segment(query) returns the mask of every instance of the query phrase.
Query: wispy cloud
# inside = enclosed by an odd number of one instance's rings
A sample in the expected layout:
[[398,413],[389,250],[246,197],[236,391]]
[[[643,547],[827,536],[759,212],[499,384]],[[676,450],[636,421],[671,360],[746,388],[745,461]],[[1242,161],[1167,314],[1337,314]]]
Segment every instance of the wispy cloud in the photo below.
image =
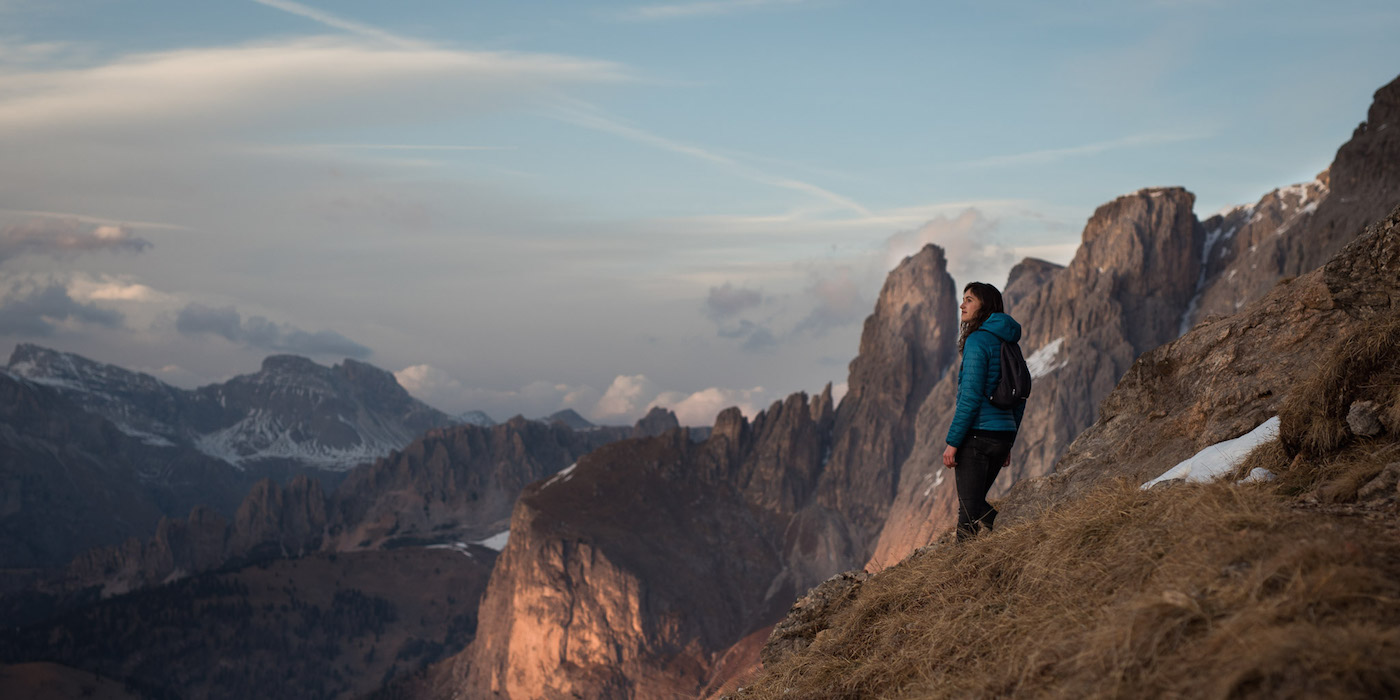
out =
[[789,6],[810,3],[810,0],[710,0],[698,2],[646,5],[625,10],[621,15],[622,19],[634,21],[650,21],[724,15],[770,7]]
[[1016,154],[996,156],[965,162],[961,165],[976,167],[996,167],[1016,165],[1041,165],[1072,157],[1092,155],[1123,148],[1199,140],[1208,137],[1203,134],[1148,133],[1130,136],[1118,139],[1063,148],[1039,150]]
[[606,133],[724,167],[744,178],[763,184],[803,193],[819,198],[838,208],[851,211],[863,216],[873,216],[872,212],[855,200],[808,182],[768,173],[751,167],[732,158],[702,147],[667,138],[607,116],[591,106],[575,101],[556,105],[551,114],[562,121]]
[[268,123],[285,125],[295,116],[314,123],[420,118],[423,112],[462,114],[498,108],[522,97],[551,93],[562,85],[628,80],[627,71],[619,64],[552,54],[461,50],[372,45],[356,39],[321,37],[224,47],[213,47],[128,55],[95,67],[0,74],[0,129],[9,132],[79,128],[85,138],[117,128],[155,133],[163,144],[181,133],[206,133]]
[[427,44],[420,41],[400,36],[373,26],[351,20],[290,0],[252,0],[259,4],[308,19],[332,28],[338,29],[404,48],[425,48]]
[[426,145],[404,144],[316,144],[311,147],[334,149],[365,150],[398,150],[421,151],[492,151],[515,150],[515,146],[478,146],[456,145]]

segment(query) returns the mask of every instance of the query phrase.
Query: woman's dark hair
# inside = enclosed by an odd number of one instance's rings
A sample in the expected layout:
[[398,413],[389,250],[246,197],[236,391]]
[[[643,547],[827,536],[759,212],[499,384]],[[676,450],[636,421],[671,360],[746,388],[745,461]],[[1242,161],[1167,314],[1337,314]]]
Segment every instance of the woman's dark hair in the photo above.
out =
[[965,286],[964,293],[971,292],[982,304],[972,320],[960,323],[958,342],[959,354],[963,352],[966,339],[971,333],[976,331],[994,313],[1004,313],[1004,306],[1002,294],[996,287],[990,284],[979,282],[972,282]]

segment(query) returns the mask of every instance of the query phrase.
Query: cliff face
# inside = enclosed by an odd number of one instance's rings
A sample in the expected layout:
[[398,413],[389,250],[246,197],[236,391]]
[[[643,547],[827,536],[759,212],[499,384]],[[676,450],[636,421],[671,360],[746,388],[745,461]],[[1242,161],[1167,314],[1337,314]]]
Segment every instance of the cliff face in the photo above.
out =
[[1141,356],[1103,404],[1100,420],[1076,439],[1052,474],[1018,484],[1008,495],[1003,510],[1009,523],[1076,496],[1105,479],[1119,475],[1131,481],[1147,481],[1205,447],[1244,434],[1278,413],[1279,403],[1299,378],[1315,368],[1337,339],[1363,319],[1400,313],[1400,209],[1394,210],[1324,266],[1282,285],[1232,317],[1200,324],[1187,335]]
[[477,541],[507,529],[512,506],[525,485],[554,474],[603,444],[647,431],[640,424],[633,428],[598,428],[579,432],[558,421],[546,423],[518,418],[490,427],[464,426],[431,431],[407,447],[350,474],[336,491],[328,548],[344,551],[429,539],[436,541]]
[[587,456],[568,474],[528,488],[512,516],[510,542],[501,556],[481,608],[481,635],[464,656],[465,672],[460,677],[471,695],[523,698],[584,697],[664,697],[693,694],[704,683],[712,657],[747,632],[752,620],[772,618],[785,604],[792,588],[770,588],[783,566],[772,519],[748,506],[739,488],[726,481],[713,481],[698,465],[704,463],[723,471],[734,467],[721,440],[693,446],[682,430],[662,437],[616,443]]
[[947,271],[943,250],[929,245],[916,255],[906,259],[888,276],[873,314],[866,320],[857,357],[850,363],[849,389],[836,413],[831,457],[819,484],[817,504],[835,513],[851,526],[858,550],[867,551],[886,516],[901,475],[901,469],[915,441],[915,417],[928,394],[956,359],[959,293]]

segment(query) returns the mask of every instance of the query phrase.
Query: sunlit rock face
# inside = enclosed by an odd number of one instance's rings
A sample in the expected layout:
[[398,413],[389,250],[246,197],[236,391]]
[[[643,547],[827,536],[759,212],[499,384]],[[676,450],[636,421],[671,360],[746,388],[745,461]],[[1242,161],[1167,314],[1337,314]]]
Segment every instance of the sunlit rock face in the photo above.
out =
[[[584,457],[573,470],[527,488],[512,515],[510,541],[497,564],[480,611],[479,637],[454,664],[454,686],[468,695],[525,698],[689,696],[705,684],[714,658],[758,622],[779,615],[795,591],[782,583],[781,515],[747,500],[742,474],[762,471],[746,469],[757,437],[769,437],[740,418],[736,425],[721,420],[709,442],[693,444],[683,429],[661,437],[617,442]],[[780,503],[784,488],[768,488],[749,481],[771,503]],[[805,433],[812,453],[821,446],[808,418],[798,431]]]

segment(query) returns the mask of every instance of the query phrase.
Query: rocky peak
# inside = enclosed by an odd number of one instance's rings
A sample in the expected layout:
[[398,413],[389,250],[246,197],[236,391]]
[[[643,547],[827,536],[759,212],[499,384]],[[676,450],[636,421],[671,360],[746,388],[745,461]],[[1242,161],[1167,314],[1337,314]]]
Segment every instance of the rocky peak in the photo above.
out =
[[657,406],[651,408],[646,415],[637,421],[633,428],[632,437],[648,437],[658,435],[680,427],[678,419],[675,413],[663,407]]
[[873,314],[865,320],[858,355],[850,364],[849,389],[835,413],[832,451],[816,492],[822,505],[842,514],[854,528],[857,541],[868,542],[883,520],[899,479],[899,469],[912,446],[915,415],[931,388],[952,367],[956,356],[958,291],[948,271],[944,250],[930,244],[914,255],[906,258],[887,276]]
[[332,372],[350,384],[358,387],[370,396],[380,397],[397,400],[407,400],[411,398],[407,391],[400,385],[394,375],[388,371],[369,364],[346,358],[343,362],[330,368]]
[[596,427],[593,423],[589,421],[572,409],[565,408],[550,415],[543,420],[547,423],[560,423],[574,430],[587,430]]
[[1029,297],[1042,287],[1060,271],[1064,269],[1062,265],[1034,258],[1025,258],[1010,271],[1006,285],[1002,290],[1005,307],[1014,318],[1018,302]]
[[268,355],[261,363],[261,372],[269,374],[288,374],[321,375],[327,372],[326,368],[303,356],[287,354]]
[[327,501],[318,481],[304,476],[296,477],[284,487],[269,479],[260,480],[252,489],[237,512],[234,524],[234,550],[241,552],[254,552],[260,547],[275,547],[279,556],[296,556],[319,548],[323,531],[327,523]]

